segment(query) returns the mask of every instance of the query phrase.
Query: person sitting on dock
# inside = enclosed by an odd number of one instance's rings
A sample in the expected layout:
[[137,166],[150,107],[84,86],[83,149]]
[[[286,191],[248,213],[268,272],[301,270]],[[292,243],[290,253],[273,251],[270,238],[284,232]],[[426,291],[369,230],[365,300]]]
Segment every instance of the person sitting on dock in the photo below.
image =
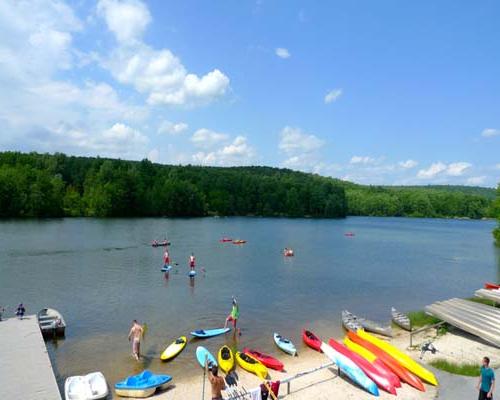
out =
[[191,253],[191,256],[189,258],[189,265],[191,270],[194,270],[195,268],[196,259],[195,258],[194,253]]
[[132,326],[129,333],[128,338],[128,340],[132,342],[132,354],[137,361],[139,361],[140,357],[140,342],[143,335],[144,331],[143,327],[139,324],[137,320],[133,320]]
[[486,400],[493,399],[493,394],[495,386],[495,377],[493,369],[489,367],[490,361],[489,357],[484,357],[482,361],[482,365],[480,375],[477,386],[477,388],[479,391],[479,395],[478,400]]
[[23,303],[20,303],[17,308],[16,311],[15,315],[20,319],[23,319],[24,315],[26,311],[24,306]]
[[211,399],[214,400],[221,400],[223,399],[221,391],[226,389],[224,379],[218,375],[218,367],[214,363],[209,369],[208,362],[206,362],[205,367],[208,371],[208,379],[211,385],[212,396]]

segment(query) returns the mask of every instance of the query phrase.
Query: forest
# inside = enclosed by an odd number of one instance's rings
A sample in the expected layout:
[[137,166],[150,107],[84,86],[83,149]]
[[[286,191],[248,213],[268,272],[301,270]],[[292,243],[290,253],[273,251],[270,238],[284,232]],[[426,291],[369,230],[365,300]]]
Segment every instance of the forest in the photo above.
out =
[[34,153],[0,152],[0,217],[130,217],[163,216],[180,217],[213,215],[228,216],[249,216],[341,218],[347,215],[480,218],[496,215],[493,204],[495,191],[491,189],[454,186],[394,187],[365,186],[326,177],[284,169],[265,167],[218,167],[180,166],[153,164],[149,161],[128,161],[95,157],[76,157],[57,153],[52,155]]

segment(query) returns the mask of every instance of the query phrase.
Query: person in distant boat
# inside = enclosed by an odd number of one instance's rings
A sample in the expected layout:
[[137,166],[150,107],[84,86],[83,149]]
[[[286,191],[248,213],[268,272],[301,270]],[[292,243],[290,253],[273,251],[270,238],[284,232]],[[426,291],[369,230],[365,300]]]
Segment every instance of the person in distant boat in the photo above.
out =
[[191,253],[190,257],[189,258],[189,265],[191,270],[194,270],[195,269],[196,259],[194,255],[194,253]]
[[6,310],[4,307],[0,306],[0,321],[2,321],[2,316],[3,314]]
[[23,303],[20,303],[17,308],[16,311],[15,315],[20,319],[23,319],[24,315],[26,311],[25,307],[24,307]]
[[224,327],[226,329],[229,322],[233,322],[233,326],[235,330],[235,332],[240,332],[240,331],[237,327],[237,322],[239,318],[240,313],[238,304],[235,297],[233,295],[232,300],[232,308],[230,314],[226,319]]
[[223,378],[218,375],[218,367],[214,363],[209,369],[208,361],[205,362],[205,367],[208,373],[208,379],[211,385],[212,396],[211,399],[214,400],[223,400],[222,394],[222,390],[225,390],[226,386]]
[[144,328],[139,324],[137,320],[133,320],[132,326],[129,333],[128,338],[129,342],[130,340],[132,344],[132,354],[137,361],[139,361],[140,357],[140,345],[141,339],[144,333]]
[[164,265],[166,266],[170,265],[170,259],[168,250],[166,247],[164,254]]
[[482,365],[478,382],[477,387],[478,392],[479,390],[479,395],[478,400],[484,400],[493,399],[493,394],[495,387],[495,375],[493,369],[489,367],[490,361],[489,357],[484,357],[482,361]]

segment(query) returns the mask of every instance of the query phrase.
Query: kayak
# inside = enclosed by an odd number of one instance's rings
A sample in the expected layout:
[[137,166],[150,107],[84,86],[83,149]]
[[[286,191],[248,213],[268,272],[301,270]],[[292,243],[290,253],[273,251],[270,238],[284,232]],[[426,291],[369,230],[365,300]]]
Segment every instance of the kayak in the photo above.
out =
[[361,325],[354,315],[345,310],[343,310],[341,314],[342,323],[345,328],[349,331],[351,331],[355,332],[359,329],[363,329]]
[[372,380],[376,383],[378,387],[396,396],[396,390],[394,386],[387,377],[383,369],[379,369],[379,367],[371,363],[359,355],[353,352],[342,344],[332,339],[330,339],[328,344],[335,350],[341,354],[348,358],[352,361]]
[[208,338],[224,334],[230,331],[230,328],[218,328],[216,329],[210,329],[206,330],[200,329],[201,330],[192,331],[190,334],[193,336],[200,338]]
[[352,237],[356,235],[352,232],[348,232],[344,233],[345,236]]
[[274,333],[274,340],[277,346],[283,351],[293,356],[296,356],[297,354],[296,348],[290,340],[283,337],[277,333]]
[[236,244],[244,244],[248,241],[244,240],[233,240],[233,242],[231,243]]
[[352,341],[347,337],[344,340],[344,345],[350,350],[363,358],[377,367],[380,373],[384,373],[384,374],[391,384],[396,388],[401,387],[401,381],[398,376],[379,359],[371,352],[360,345]]
[[124,397],[129,397],[142,398],[150,396],[159,388],[165,388],[173,378],[168,375],[156,375],[146,369],[145,371],[137,375],[127,377],[126,379],[115,384],[115,391],[117,395]]
[[379,359],[394,373],[399,377],[401,381],[405,382],[417,389],[424,392],[425,388],[422,382],[419,378],[412,374],[403,367],[390,355],[381,349],[369,342],[363,339],[354,332],[348,332],[348,337],[354,342],[358,344],[368,350],[372,353]]
[[82,376],[72,376],[67,378],[65,382],[65,398],[69,400],[95,400],[107,397],[109,390],[105,378],[101,372],[95,372]]
[[182,336],[178,338],[167,347],[163,352],[160,357],[161,361],[166,361],[170,360],[174,358],[185,348],[187,344],[187,340],[186,336]]
[[320,339],[310,331],[306,330],[303,330],[303,335],[302,333],[303,340],[308,346],[317,351],[321,352],[321,343],[322,343]]
[[233,240],[230,238],[224,237],[220,239],[219,242],[224,243],[228,242],[232,242]]
[[412,373],[422,379],[433,385],[437,386],[438,384],[437,380],[434,374],[419,364],[410,357],[402,352],[394,346],[386,342],[379,339],[368,333],[362,330],[357,332],[361,338],[366,340],[383,350],[389,354],[395,359],[404,367]]
[[295,256],[294,255],[294,251],[290,249],[286,250],[283,251],[284,256],[289,257]]
[[268,371],[266,367],[259,361],[253,357],[245,353],[237,352],[236,355],[236,359],[239,366],[249,372],[253,373],[259,377],[259,378],[264,379],[268,376]]
[[226,373],[227,374],[228,373],[233,369],[235,360],[234,357],[233,353],[230,348],[226,345],[224,345],[219,349],[218,356],[217,358],[220,369]]
[[278,371],[283,371],[284,367],[283,363],[281,362],[277,359],[271,356],[251,349],[245,348],[244,347],[243,352],[251,356],[259,361],[267,367]]
[[489,282],[487,282],[484,284],[484,288],[487,289],[500,289],[500,285]]
[[358,317],[348,311],[344,310],[342,313],[342,317],[350,320],[351,321],[359,323],[364,330],[372,332],[385,336],[392,337],[392,330],[390,326],[383,326],[376,322],[363,318]]
[[172,244],[168,241],[164,241],[160,242],[156,242],[156,243],[154,242],[150,245],[153,247],[162,247],[171,245]]
[[190,277],[194,277],[196,276],[196,272],[195,270],[191,270],[190,272],[189,270],[188,276]]
[[344,373],[353,381],[373,395],[379,396],[379,391],[377,385],[352,361],[337,351],[327,344],[323,342],[321,346],[321,349],[326,356],[337,365],[338,368]]
[[209,367],[212,365],[218,365],[216,360],[214,356],[204,347],[202,346],[198,346],[196,350],[196,358],[201,367],[204,368],[207,361]]
[[162,267],[161,270],[163,272],[169,272],[172,268],[172,266],[170,265],[166,265]]
[[403,329],[408,330],[406,331],[411,331],[411,322],[409,318],[406,314],[400,312],[393,307],[391,309],[391,313],[392,321],[397,325]]

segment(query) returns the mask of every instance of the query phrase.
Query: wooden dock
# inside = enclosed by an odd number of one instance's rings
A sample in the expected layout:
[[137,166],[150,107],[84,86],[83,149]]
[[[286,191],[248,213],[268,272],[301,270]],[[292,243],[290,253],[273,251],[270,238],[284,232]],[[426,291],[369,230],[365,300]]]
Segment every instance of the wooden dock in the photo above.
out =
[[475,292],[475,296],[481,298],[487,299],[499,304],[500,304],[500,289],[489,290],[487,289],[480,289]]
[[500,309],[491,306],[461,299],[455,298],[446,301],[438,302],[426,307],[425,310],[428,314],[432,315],[456,327],[481,338],[500,348]]
[[61,397],[44,341],[37,322],[35,315],[30,315],[21,320],[13,318],[0,321],[1,358],[0,367],[0,399],[47,400],[61,400]]

